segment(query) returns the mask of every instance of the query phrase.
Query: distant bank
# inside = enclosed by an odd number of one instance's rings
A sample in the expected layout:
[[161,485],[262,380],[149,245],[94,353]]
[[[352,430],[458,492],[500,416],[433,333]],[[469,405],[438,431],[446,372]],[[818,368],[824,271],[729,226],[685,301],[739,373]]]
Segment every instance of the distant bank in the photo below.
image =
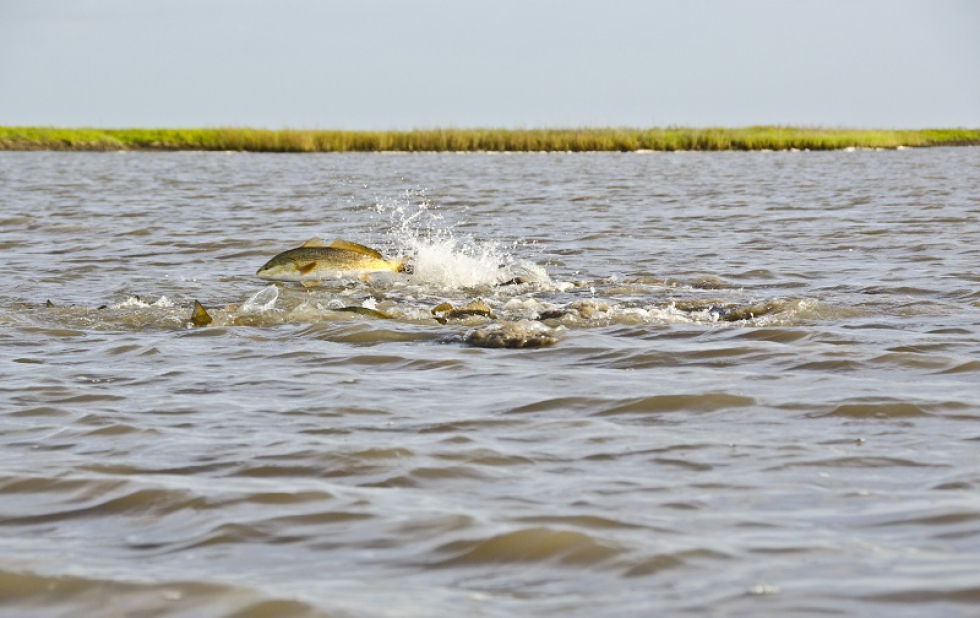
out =
[[743,128],[661,128],[643,129],[621,128],[547,129],[424,129],[404,131],[276,130],[240,128],[170,129],[117,129],[26,127],[0,127],[0,150],[115,151],[176,151],[180,150],[274,152],[491,152],[688,151],[832,150],[850,148],[883,148],[980,145],[980,129],[873,130],[756,126]]

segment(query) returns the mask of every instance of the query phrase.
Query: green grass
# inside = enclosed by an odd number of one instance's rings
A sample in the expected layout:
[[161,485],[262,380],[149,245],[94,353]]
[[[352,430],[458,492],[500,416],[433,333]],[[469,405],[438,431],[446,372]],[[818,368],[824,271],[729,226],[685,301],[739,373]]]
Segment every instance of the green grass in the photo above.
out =
[[148,150],[154,151],[199,150],[275,152],[369,152],[390,151],[413,152],[464,152],[613,151],[628,152],[640,150],[668,151],[828,150],[850,148],[873,148],[922,147],[948,145],[980,145],[980,129],[872,130],[770,126],[755,126],[743,128],[678,128],[506,129],[425,129],[404,131],[275,130],[240,128],[171,129],[116,129],[29,127],[0,127],[0,150],[54,150],[87,151]]

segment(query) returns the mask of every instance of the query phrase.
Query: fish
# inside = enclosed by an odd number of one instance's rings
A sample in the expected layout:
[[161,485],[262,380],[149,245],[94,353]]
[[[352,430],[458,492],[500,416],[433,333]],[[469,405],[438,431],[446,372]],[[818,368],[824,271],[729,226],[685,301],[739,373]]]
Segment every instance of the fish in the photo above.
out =
[[492,319],[496,318],[487,304],[481,299],[477,299],[460,308],[456,308],[451,304],[447,302],[441,303],[432,309],[431,313],[438,322],[445,323],[447,319],[456,319],[471,316],[480,316]]
[[268,280],[291,282],[299,282],[308,287],[318,285],[321,280],[346,276],[357,276],[362,278],[369,273],[383,271],[401,272],[406,270],[407,258],[398,258],[386,260],[380,252],[360,244],[343,240],[335,240],[329,245],[322,239],[314,237],[299,247],[282,252],[271,259],[255,272],[258,277]]

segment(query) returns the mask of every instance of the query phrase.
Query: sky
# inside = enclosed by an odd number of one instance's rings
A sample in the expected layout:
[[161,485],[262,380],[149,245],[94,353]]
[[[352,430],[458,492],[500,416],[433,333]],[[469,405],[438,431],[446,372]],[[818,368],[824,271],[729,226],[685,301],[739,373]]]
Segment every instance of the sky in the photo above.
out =
[[761,124],[869,128],[980,127],[980,0],[15,0],[0,0],[0,126],[181,127],[247,126],[268,128],[381,130],[447,127],[558,127],[745,126]]

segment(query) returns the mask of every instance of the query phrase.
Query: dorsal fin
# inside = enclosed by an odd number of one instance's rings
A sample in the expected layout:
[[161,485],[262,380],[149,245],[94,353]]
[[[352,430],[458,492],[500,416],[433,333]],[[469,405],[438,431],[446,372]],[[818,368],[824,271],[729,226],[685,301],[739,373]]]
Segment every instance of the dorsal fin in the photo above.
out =
[[381,253],[368,247],[353,242],[337,239],[330,244],[331,248],[359,253],[365,255],[379,259],[384,259]]
[[327,246],[326,242],[322,239],[318,237],[313,237],[304,243],[301,247],[306,248],[326,247]]
[[213,321],[212,318],[204,307],[199,301],[195,300],[193,304],[191,319],[192,324],[199,327],[208,325]]

